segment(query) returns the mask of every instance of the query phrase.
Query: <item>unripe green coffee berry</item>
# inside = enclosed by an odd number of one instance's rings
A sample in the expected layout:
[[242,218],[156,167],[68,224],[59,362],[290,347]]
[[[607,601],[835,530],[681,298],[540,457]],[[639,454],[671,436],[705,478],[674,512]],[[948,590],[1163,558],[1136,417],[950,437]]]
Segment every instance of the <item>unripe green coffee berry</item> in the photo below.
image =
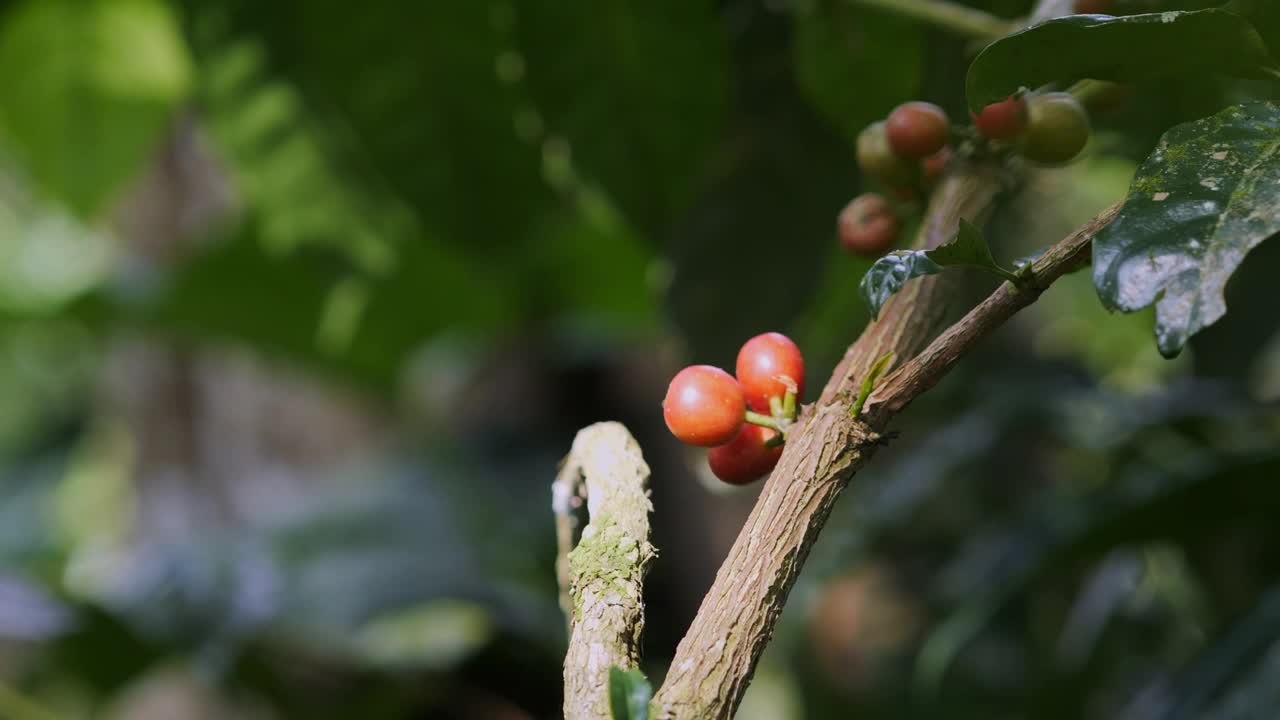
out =
[[859,136],[857,142],[857,161],[863,173],[891,188],[902,188],[912,186],[915,180],[915,168],[914,164],[894,154],[888,143],[885,122],[877,122],[865,128]]
[[1019,143],[1019,150],[1030,161],[1045,164],[1061,164],[1075,158],[1087,144],[1090,134],[1090,124],[1088,114],[1081,104],[1069,93],[1056,92],[1033,97],[1027,101],[1028,123]]

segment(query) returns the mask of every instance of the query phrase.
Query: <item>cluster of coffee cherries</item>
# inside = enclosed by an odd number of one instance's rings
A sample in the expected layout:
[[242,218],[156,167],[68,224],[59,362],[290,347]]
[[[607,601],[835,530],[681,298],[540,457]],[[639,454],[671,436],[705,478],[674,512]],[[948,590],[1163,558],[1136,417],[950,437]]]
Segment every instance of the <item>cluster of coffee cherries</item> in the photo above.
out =
[[793,341],[781,333],[769,332],[751,338],[740,348],[736,363],[736,377],[712,365],[696,365],[684,368],[672,379],[663,403],[664,420],[673,435],[686,444],[709,448],[708,461],[711,470],[722,481],[736,485],[747,484],[770,472],[781,455],[786,433],[795,421],[799,398],[803,390],[804,366],[802,354]]
[[[900,200],[912,200],[918,189],[930,189],[953,158],[952,137],[961,138],[965,154],[1017,153],[1029,161],[1049,166],[1068,162],[1082,151],[1091,135],[1089,116],[1083,105],[1068,92],[1021,93],[971,113],[972,128],[953,128],[945,111],[933,103],[914,101],[897,106],[884,121],[876,122],[864,129],[857,140],[857,160],[864,175],[885,187]],[[900,229],[900,220],[894,203],[879,193],[866,193],[852,200],[840,213],[837,225],[841,243],[850,253],[870,257],[882,255],[895,241]]]

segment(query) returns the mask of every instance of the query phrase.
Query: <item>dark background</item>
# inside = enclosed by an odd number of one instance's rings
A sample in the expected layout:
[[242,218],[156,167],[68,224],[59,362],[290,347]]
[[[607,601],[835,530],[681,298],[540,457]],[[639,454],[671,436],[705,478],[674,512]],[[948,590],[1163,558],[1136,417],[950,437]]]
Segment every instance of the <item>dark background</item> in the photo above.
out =
[[[659,404],[671,374],[693,361],[731,367],[740,342],[767,329],[787,332],[806,352],[810,401],[868,317],[856,287],[869,262],[842,255],[833,236],[836,212],[863,187],[852,156],[857,131],[905,99],[929,98],[961,118],[969,41],[839,0],[488,0],[260,2],[256,0],[0,0],[0,718],[503,718],[558,717],[564,634],[556,599],[549,484],[578,427],[602,419],[623,420],[638,438],[652,467],[657,563],[647,585],[646,669],[655,684],[759,489],[718,485],[700,452],[678,445],[662,426]],[[1156,353],[1149,314],[1108,316],[1084,272],[1057,284],[895,424],[902,436],[853,482],[805,569],[739,718],[1273,718],[1280,703],[1280,549],[1273,520],[1280,500],[1280,321],[1274,308],[1280,244],[1255,250],[1229,288],[1230,314],[1173,361]],[[1140,85],[1125,107],[1095,119],[1096,138],[1079,163],[1038,174],[1002,204],[989,230],[998,258],[1028,256],[1124,195],[1135,166],[1166,129],[1267,89],[1202,77]],[[1029,1],[971,3],[1013,19]],[[973,298],[992,285],[974,276]]]

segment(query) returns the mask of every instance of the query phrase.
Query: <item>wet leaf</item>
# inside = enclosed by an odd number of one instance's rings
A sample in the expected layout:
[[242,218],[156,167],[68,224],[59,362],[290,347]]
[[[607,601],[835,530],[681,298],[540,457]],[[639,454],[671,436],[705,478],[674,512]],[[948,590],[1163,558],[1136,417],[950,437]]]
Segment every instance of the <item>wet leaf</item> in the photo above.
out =
[[947,267],[967,267],[985,270],[1003,276],[1010,274],[995,262],[985,238],[979,229],[967,220],[961,219],[956,238],[932,250],[894,251],[877,260],[863,277],[860,286],[862,296],[871,309],[873,317],[877,317],[882,306],[911,279],[926,275],[937,274]]
[[1189,337],[1225,315],[1224,286],[1250,250],[1280,229],[1280,108],[1271,103],[1255,102],[1229,108],[1215,116],[1172,128],[1139,170],[1120,214],[1094,241],[1094,282],[1102,301],[1110,308],[1130,312],[1156,303],[1156,341],[1163,355],[1177,356]]
[[862,297],[871,310],[873,318],[878,318],[878,314],[885,303],[911,279],[941,272],[943,268],[931,259],[922,251],[903,251],[890,252],[875,262],[863,277],[860,286]]

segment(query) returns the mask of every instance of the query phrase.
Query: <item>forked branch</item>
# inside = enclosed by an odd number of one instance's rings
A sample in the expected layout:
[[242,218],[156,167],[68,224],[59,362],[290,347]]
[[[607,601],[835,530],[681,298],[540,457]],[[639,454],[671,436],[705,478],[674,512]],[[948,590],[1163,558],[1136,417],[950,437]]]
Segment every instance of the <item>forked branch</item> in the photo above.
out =
[[[931,388],[986,336],[1035,300],[1056,280],[1088,263],[1092,238],[1116,216],[1120,205],[1108,209],[1047,251],[1032,266],[1028,281],[1017,287],[1007,282],[931,342],[927,340],[943,317],[935,311],[946,274],[918,279],[888,303],[879,321],[869,327],[851,348],[816,405],[807,408],[677,652],[667,677],[651,705],[655,718],[730,718],[736,709],[808,553],[850,477],[871,458],[889,421],[913,400]],[[608,669],[636,667],[643,624],[642,579],[655,553],[648,541],[648,469],[632,436],[618,423],[601,423],[581,430],[553,488],[562,553],[562,586],[570,619],[570,648],[565,661],[565,717],[608,717]],[[976,170],[949,178],[938,191],[919,241],[927,247],[946,240],[960,217],[978,219],[991,204],[999,187],[995,179]],[[879,382],[858,418],[851,411],[863,374],[888,351],[911,358]],[[591,519],[573,550],[572,501],[584,486]]]
[[[872,457],[887,423],[914,399],[929,389],[984,337],[1034,300],[1058,278],[1088,262],[1091,238],[1114,217],[1117,208],[1111,208],[1049,250],[1033,265],[1031,281],[1019,289],[1007,282],[927,346],[926,337],[938,316],[932,304],[922,304],[922,296],[933,300],[945,275],[913,281],[914,292],[896,296],[881,317],[853,346],[823,394],[823,399],[803,417],[716,578],[686,636],[680,644],[668,674],[652,705],[658,718],[729,718],[737,708],[793,585],[834,504],[851,476]],[[977,190],[991,187],[979,178],[962,176],[952,181],[961,185],[943,191],[928,217],[954,228],[959,217],[971,217],[983,211],[991,196]],[[856,420],[850,411],[858,383],[871,364],[887,352],[911,358],[881,382]],[[942,208],[950,193],[963,189],[967,201]],[[938,238],[925,236],[925,243],[935,245]]]

